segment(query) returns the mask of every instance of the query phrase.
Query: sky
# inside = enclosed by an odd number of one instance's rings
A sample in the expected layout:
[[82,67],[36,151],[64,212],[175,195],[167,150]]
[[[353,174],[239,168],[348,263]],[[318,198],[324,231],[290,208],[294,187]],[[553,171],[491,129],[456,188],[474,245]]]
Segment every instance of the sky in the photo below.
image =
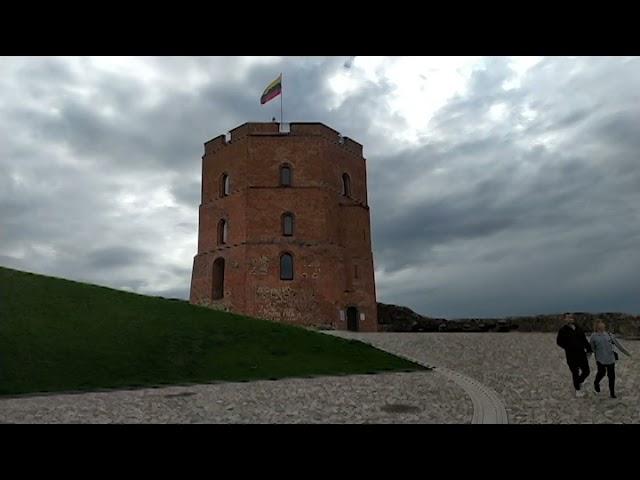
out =
[[203,143],[247,121],[269,121],[281,111],[279,99],[260,106],[262,89],[283,72],[284,121],[322,122],[364,145],[367,162],[377,301],[407,306],[424,315],[449,318],[525,315],[575,311],[640,313],[640,57],[287,57],[0,57],[0,265],[153,295],[188,298],[192,264],[196,249]]

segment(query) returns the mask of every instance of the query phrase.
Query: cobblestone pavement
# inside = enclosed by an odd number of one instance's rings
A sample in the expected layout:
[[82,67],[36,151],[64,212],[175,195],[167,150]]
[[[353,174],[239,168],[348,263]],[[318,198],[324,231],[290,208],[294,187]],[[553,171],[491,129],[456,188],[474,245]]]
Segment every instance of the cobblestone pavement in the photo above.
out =
[[[0,399],[0,423],[470,423],[473,414],[472,401],[459,386],[434,372],[417,372],[238,383],[227,383],[134,390]],[[622,341],[635,358],[623,357],[616,367],[618,399],[608,399],[606,379],[602,383],[602,394],[596,395],[591,388],[595,372],[595,361],[591,359],[592,372],[585,385],[589,395],[575,399],[563,353],[555,344],[555,334],[539,333],[403,333],[349,334],[351,338],[360,338],[385,350],[419,359],[430,365],[444,367],[471,377],[494,390],[505,403],[510,423],[640,423],[640,341]]]
[[421,372],[308,378],[240,383],[225,383],[76,394],[68,394],[0,399],[0,423],[470,423],[473,412],[471,401],[460,387],[432,371]]
[[[508,424],[508,417],[504,403],[497,393],[486,385],[458,371],[451,370],[441,365],[434,369],[436,373],[459,385],[472,400],[473,409],[472,424]],[[402,348],[401,344],[393,347],[387,346],[379,346],[394,353],[411,361],[428,367],[432,367],[420,353],[410,352]],[[355,334],[347,331],[327,331],[326,333],[344,338],[356,338],[363,342],[370,344],[376,344],[370,340],[377,336]]]
[[385,350],[418,358],[431,365],[442,366],[467,375],[492,388],[502,399],[505,404],[510,423],[640,423],[640,341],[621,341],[634,358],[621,355],[621,359],[616,366],[616,391],[618,399],[609,399],[606,377],[601,383],[602,393],[595,395],[592,387],[596,368],[594,358],[590,358],[591,374],[585,382],[586,397],[575,398],[569,370],[562,350],[556,346],[554,333],[510,333],[349,333],[349,338],[360,338]]

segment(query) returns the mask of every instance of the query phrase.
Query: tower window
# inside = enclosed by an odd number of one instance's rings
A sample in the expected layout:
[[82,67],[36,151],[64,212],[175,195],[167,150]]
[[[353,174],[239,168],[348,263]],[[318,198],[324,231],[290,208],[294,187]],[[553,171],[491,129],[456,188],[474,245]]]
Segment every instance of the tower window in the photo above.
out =
[[294,232],[294,215],[288,212],[282,215],[282,235],[287,236],[292,236]]
[[225,263],[224,258],[217,258],[213,264],[213,270],[212,274],[213,278],[212,285],[212,299],[214,300],[223,298],[224,294],[224,269]]
[[283,253],[280,258],[280,280],[293,280],[293,259],[292,255],[288,253]]
[[342,176],[342,195],[347,197],[351,197],[351,191],[350,178],[348,174],[344,173]]
[[227,222],[223,219],[221,219],[218,224],[217,237],[217,242],[219,245],[226,244],[227,242],[228,226]]
[[354,278],[357,279],[359,278],[358,271],[358,266],[356,265],[354,265]]
[[280,168],[280,186],[291,186],[292,184],[292,170],[290,166],[288,165],[282,165]]
[[220,198],[221,197],[228,196],[230,193],[230,180],[229,176],[225,173],[224,172],[220,178],[219,193]]

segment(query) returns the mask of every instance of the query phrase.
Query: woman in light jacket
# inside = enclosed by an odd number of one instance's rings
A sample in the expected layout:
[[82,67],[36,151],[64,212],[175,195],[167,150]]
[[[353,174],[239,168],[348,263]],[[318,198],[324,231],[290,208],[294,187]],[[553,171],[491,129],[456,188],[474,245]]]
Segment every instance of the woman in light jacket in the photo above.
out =
[[614,350],[614,346],[631,358],[631,355],[620,343],[614,336],[607,332],[603,320],[596,320],[594,331],[590,338],[590,344],[595,356],[597,367],[597,373],[594,383],[594,389],[596,393],[600,393],[600,382],[606,374],[608,378],[610,395],[611,398],[616,398],[615,391],[615,363],[617,359],[617,355]]

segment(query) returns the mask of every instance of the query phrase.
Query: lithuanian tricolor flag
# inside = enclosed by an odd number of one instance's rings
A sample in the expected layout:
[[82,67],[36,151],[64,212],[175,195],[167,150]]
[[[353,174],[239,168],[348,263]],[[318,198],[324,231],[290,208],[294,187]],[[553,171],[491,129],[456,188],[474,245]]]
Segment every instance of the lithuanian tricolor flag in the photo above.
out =
[[281,94],[282,88],[282,74],[280,74],[278,78],[269,84],[264,91],[261,97],[260,103],[264,104]]

